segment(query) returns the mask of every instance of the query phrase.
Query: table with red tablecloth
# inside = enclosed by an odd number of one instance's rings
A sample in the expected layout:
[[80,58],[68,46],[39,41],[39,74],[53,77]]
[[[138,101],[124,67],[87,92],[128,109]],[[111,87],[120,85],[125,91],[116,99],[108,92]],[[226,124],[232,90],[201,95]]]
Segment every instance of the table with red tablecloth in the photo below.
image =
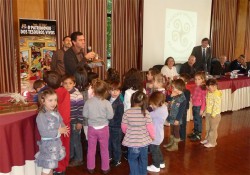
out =
[[36,122],[37,110],[27,110],[29,111],[11,112],[13,113],[0,114],[0,174],[23,175],[35,175],[36,173],[34,160],[34,156],[38,149],[36,141],[39,139],[39,134],[36,126]]
[[[218,83],[218,87],[222,92],[222,103],[221,110],[222,112],[229,111],[236,111],[243,108],[248,107],[250,106],[250,95],[249,97],[250,89],[250,78],[246,76],[238,76],[238,78],[231,79],[229,76],[224,76],[218,79],[217,78]],[[189,89],[192,95],[193,88],[194,90],[195,85],[194,81],[190,81],[187,85],[187,89]],[[188,116],[187,118],[188,120],[192,119],[192,109],[191,111],[192,103],[188,112]]]

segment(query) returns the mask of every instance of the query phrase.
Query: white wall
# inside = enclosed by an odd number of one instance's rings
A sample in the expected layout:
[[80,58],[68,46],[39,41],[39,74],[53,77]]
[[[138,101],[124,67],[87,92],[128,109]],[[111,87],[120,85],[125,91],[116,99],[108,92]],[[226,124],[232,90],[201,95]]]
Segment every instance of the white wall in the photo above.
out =
[[[192,51],[192,48],[196,45],[200,45],[202,38],[207,37],[209,38],[210,30],[211,6],[212,0],[145,0],[144,3],[143,46],[143,70],[147,70],[151,67],[157,64],[164,64],[165,59],[169,56],[173,56],[177,62],[185,62]],[[177,43],[181,41],[170,42],[170,35],[172,35],[173,30],[169,26],[169,22],[178,16],[180,14],[178,18],[182,21],[186,19],[189,21],[192,31],[186,33],[181,32],[177,26],[178,35],[185,39],[185,46],[179,50],[175,48],[180,48],[181,45]],[[182,10],[176,12],[177,15],[170,16],[172,9],[178,10]],[[167,17],[169,19],[166,21]]]

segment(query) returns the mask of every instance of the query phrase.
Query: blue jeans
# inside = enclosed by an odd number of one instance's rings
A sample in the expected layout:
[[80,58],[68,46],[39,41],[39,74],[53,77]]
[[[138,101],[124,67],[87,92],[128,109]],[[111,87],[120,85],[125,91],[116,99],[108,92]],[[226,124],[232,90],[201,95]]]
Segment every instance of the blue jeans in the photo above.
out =
[[77,124],[71,124],[71,128],[70,141],[70,158],[77,161],[82,161],[83,159],[82,145],[81,140],[81,130],[77,130],[75,129],[76,125]]
[[148,157],[148,146],[144,146],[146,147],[133,148],[135,147],[128,147],[128,160],[130,168],[130,175],[147,175],[147,171]]
[[193,112],[194,122],[194,132],[202,133],[202,118],[200,114],[200,112],[201,106],[193,106],[192,108]]
[[121,128],[119,128],[109,127],[110,136],[109,139],[109,157],[112,158],[113,158],[114,162],[118,163],[121,159],[121,141],[122,133]]

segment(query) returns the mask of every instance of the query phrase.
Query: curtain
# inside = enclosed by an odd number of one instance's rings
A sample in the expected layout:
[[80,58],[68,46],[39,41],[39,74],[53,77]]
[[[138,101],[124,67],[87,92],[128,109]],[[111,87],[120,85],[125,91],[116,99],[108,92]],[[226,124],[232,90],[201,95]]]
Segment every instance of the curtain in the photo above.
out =
[[236,36],[235,35],[236,31],[237,19],[237,0],[213,0],[212,7],[212,11],[211,32],[211,38],[212,54],[214,57],[218,57],[221,55],[226,55],[230,61],[234,59],[235,45],[235,40]]
[[143,0],[113,0],[112,5],[112,44],[111,63],[112,67],[119,71],[121,76],[131,68],[136,68],[141,69],[142,63],[142,32],[143,22],[142,24],[143,18]]
[[14,41],[13,20],[12,5],[12,1],[0,0],[0,35],[1,39],[0,52],[0,70],[1,74],[0,79],[0,93],[15,92],[17,92],[18,88],[18,84],[17,71],[16,54],[15,56]]
[[[107,4],[106,0],[48,0],[48,15],[49,19],[53,19],[57,21],[57,44],[59,49],[61,47],[62,39],[65,36],[69,35],[75,31],[80,31],[84,34],[86,43],[86,47],[88,46],[92,46],[92,50],[98,54],[100,58],[101,58],[106,62],[106,31],[107,12],[106,9]],[[95,70],[101,78],[105,78],[104,77],[106,71],[105,66],[102,67]]]
[[245,41],[245,53],[244,53],[247,59],[247,61],[250,61],[250,1],[248,4],[248,11],[247,22],[246,29],[246,33],[245,38],[246,36]]

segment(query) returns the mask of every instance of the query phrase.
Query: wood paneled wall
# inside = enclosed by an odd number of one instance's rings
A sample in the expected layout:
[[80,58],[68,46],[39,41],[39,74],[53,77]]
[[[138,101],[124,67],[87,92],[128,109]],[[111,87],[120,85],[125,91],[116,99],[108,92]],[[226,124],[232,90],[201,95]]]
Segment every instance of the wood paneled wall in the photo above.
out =
[[[248,6],[249,0],[238,0],[237,20],[236,30],[235,53],[235,58],[242,54],[248,54],[243,52],[245,52],[246,43],[245,40],[247,39],[246,36],[247,25],[248,15]],[[248,59],[249,62],[250,60],[250,58],[246,58]],[[248,39],[250,39],[249,37]]]

